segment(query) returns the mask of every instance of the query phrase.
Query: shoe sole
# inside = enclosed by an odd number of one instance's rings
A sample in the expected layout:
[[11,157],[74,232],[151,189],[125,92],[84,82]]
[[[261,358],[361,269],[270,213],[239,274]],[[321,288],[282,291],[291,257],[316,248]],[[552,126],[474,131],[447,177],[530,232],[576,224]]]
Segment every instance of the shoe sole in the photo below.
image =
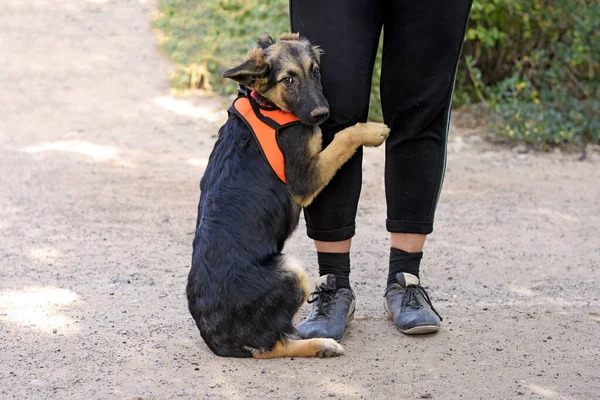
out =
[[[418,326],[408,329],[404,330],[398,327],[397,327],[400,332],[407,335],[416,335],[432,333],[438,332],[440,329],[440,327],[435,325],[426,325],[422,326]],[[392,314],[388,311],[386,303],[384,299],[384,308],[387,315],[388,319],[393,319]]]
[[346,324],[346,326],[353,320],[355,312],[355,309],[353,309],[348,315],[346,318],[345,326]]
[[439,331],[440,327],[434,325],[430,325],[428,326],[419,326],[415,327],[405,330],[398,328],[403,334],[410,335],[414,335],[425,334],[434,333]]

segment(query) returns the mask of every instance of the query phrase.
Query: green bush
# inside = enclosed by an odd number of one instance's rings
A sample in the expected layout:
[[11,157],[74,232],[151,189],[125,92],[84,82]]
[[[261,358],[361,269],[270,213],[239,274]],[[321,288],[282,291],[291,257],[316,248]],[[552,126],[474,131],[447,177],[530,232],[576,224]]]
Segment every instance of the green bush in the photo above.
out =
[[221,73],[242,61],[245,54],[255,43],[258,36],[269,33],[277,37],[281,33],[290,31],[287,0],[160,0],[158,13],[154,19],[154,26],[162,33],[161,46],[172,58],[178,66],[176,73],[171,76],[171,84],[177,89],[197,88],[214,89],[221,93],[233,93],[237,87],[233,82],[221,79]]
[[458,78],[458,88],[455,103],[489,102],[496,132],[507,137],[522,140],[541,149],[553,144],[572,143],[583,145],[588,142],[600,143],[600,127],[598,118],[600,107],[600,4],[595,0],[491,0],[474,2],[464,48]]
[[[488,104],[496,133],[543,148],[566,142],[584,145],[588,142],[600,143],[600,129],[598,117],[600,109],[600,3],[595,0],[475,0],[459,67],[454,98],[454,106],[478,103]],[[220,78],[220,73],[240,61],[259,35],[269,33],[275,37],[289,29],[288,14],[288,0],[161,0],[154,25],[163,35],[161,45],[178,65],[178,70],[171,78],[172,86],[181,89],[192,87],[212,88],[222,93],[232,93],[236,85]],[[379,88],[381,57],[379,52],[373,77],[370,119],[381,120]]]

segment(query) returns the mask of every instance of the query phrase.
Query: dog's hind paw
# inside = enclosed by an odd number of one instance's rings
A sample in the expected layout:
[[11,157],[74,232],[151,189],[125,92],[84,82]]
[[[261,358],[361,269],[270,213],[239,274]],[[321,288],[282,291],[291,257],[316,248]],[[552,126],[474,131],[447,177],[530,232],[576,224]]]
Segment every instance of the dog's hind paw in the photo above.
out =
[[344,348],[338,343],[332,339],[321,339],[320,341],[321,349],[316,353],[316,357],[325,358],[342,356],[344,353]]
[[379,123],[368,122],[359,124],[360,126],[361,139],[363,146],[376,147],[382,144],[387,138],[389,136],[390,130],[385,124]]

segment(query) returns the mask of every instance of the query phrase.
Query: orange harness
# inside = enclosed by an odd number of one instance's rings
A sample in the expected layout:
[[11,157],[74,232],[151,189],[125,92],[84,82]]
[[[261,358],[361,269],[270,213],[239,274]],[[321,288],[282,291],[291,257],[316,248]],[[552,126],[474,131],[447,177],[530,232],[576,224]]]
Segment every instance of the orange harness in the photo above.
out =
[[286,183],[284,163],[284,156],[277,142],[276,138],[278,131],[282,128],[301,123],[299,119],[291,113],[282,111],[278,109],[274,110],[268,110],[260,109],[257,104],[246,97],[238,97],[234,102],[230,110],[240,117],[252,132],[257,141],[266,160],[282,182]]

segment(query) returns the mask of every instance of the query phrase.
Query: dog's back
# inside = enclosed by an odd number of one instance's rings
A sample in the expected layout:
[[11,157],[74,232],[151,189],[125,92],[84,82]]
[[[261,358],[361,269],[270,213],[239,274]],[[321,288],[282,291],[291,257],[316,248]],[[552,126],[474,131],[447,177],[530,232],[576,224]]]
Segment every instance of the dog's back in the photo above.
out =
[[287,272],[284,258],[280,253],[284,242],[294,229],[298,221],[299,212],[284,184],[273,176],[273,172],[263,159],[258,146],[249,130],[236,116],[232,116],[222,128],[201,183],[201,192],[192,264],[187,289],[189,308],[207,345],[218,355],[240,357],[251,356],[250,349],[271,349],[282,335],[289,335],[295,331],[291,320],[304,296],[304,291],[299,287],[296,276]]

